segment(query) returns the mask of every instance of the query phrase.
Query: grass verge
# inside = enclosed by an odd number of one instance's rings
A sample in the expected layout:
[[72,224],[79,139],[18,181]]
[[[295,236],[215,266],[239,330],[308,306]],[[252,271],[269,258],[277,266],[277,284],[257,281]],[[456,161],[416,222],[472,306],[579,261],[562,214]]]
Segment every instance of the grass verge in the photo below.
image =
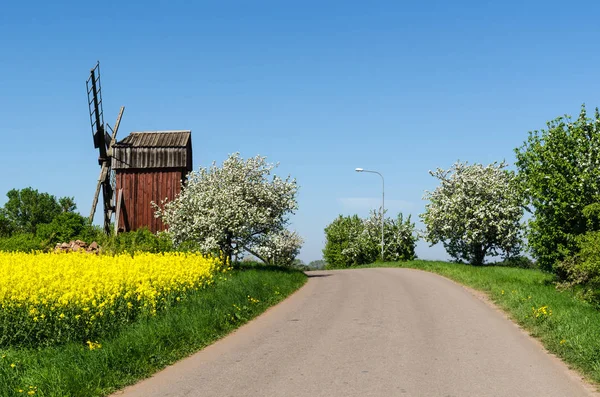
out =
[[172,363],[199,350],[215,341],[282,300],[305,283],[306,276],[298,271],[273,267],[242,266],[223,277],[212,286],[198,292],[185,301],[158,316],[141,320],[123,329],[110,339],[94,341],[101,346],[72,343],[56,347],[35,349],[0,349],[0,397],[32,395],[46,397],[103,396],[146,377]]
[[548,350],[558,356],[567,364],[581,373],[590,381],[600,385],[600,312],[590,305],[577,299],[571,291],[558,291],[553,283],[553,276],[536,270],[489,266],[479,267],[453,263],[417,260],[408,262],[388,263],[376,263],[365,267],[396,267],[420,269],[438,274],[485,293],[516,322],[533,336],[539,339]]

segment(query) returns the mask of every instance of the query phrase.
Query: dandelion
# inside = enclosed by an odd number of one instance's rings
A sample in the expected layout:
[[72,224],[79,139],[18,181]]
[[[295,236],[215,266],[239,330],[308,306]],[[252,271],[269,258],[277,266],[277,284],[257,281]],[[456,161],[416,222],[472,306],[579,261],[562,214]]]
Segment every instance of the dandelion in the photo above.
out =
[[538,308],[535,308],[535,306],[532,306],[532,313],[533,317],[538,318],[544,318],[548,317],[552,315],[552,310],[547,306],[542,306]]
[[103,346],[101,344],[97,342],[87,341],[88,346],[89,350],[92,350],[99,349]]

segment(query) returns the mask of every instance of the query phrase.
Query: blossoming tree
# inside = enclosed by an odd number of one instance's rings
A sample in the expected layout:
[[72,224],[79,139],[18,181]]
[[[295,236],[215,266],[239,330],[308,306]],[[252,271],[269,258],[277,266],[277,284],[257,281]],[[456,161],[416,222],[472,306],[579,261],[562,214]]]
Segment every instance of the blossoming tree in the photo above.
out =
[[240,156],[238,152],[229,156],[219,168],[215,162],[208,168],[201,167],[199,171],[190,173],[188,179],[181,192],[173,201],[165,203],[162,208],[156,206],[156,216],[161,217],[168,226],[168,230],[176,244],[191,240],[198,242],[201,251],[209,252],[221,251],[230,261],[232,256],[245,252],[252,254],[267,263],[285,264],[292,261],[299,251],[303,240],[296,234],[286,230],[290,215],[298,208],[296,198],[298,187],[296,181],[289,176],[285,179],[270,175],[276,166],[267,162],[265,157],[258,156],[244,160]]
[[423,238],[431,244],[442,243],[450,256],[458,260],[463,260],[479,266],[484,263],[486,256],[502,255],[506,258],[518,255],[521,249],[522,231],[520,222],[523,215],[523,200],[513,172],[506,170],[506,163],[495,163],[485,166],[479,164],[469,165],[465,163],[457,162],[448,170],[438,169],[429,173],[440,181],[440,185],[432,192],[426,192],[423,199],[429,200],[424,213],[420,215],[426,227]]

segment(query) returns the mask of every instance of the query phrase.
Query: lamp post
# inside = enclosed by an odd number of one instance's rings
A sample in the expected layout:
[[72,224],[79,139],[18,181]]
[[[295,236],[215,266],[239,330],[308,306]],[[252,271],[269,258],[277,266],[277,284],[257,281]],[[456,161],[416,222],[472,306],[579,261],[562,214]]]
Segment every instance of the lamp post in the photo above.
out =
[[382,181],[382,193],[381,222],[381,256],[382,262],[384,259],[384,199],[385,195],[384,178],[382,174],[376,171],[366,170],[365,170],[361,168],[356,168],[355,171],[358,172],[365,172],[377,174],[381,177]]

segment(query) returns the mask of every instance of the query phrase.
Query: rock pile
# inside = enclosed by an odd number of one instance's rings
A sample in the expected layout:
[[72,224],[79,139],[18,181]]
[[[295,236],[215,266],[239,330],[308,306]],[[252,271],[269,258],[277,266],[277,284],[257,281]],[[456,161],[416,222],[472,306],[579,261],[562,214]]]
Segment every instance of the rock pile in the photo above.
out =
[[86,242],[79,240],[75,240],[68,243],[58,243],[55,247],[55,252],[76,252],[83,251],[89,253],[98,254],[100,247],[95,241],[88,245]]

